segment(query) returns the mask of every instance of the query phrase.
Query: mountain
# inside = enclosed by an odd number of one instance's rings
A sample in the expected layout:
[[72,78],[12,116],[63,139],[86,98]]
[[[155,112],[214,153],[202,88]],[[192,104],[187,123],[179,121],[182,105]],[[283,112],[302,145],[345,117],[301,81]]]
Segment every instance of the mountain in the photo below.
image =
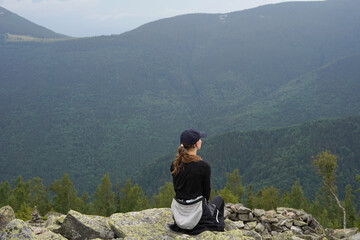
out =
[[26,36],[29,36],[37,38],[52,38],[56,39],[68,38],[70,37],[60,34],[56,33],[50,30],[36,24],[18,15],[13,13],[2,7],[0,7],[0,36],[5,37],[6,34]]
[[[321,152],[327,150],[338,156],[337,167],[337,187],[343,199],[346,184],[356,187],[355,175],[360,173],[360,151],[358,147],[360,143],[360,115],[337,119],[312,121],[303,124],[280,128],[254,130],[250,131],[236,131],[214,136],[208,139],[203,139],[203,145],[199,155],[212,166],[212,184],[215,189],[222,189],[226,181],[225,176],[234,169],[238,169],[244,185],[253,185],[255,190],[259,190],[266,186],[274,186],[284,191],[289,191],[296,180],[300,181],[306,195],[312,199],[318,190],[321,182],[312,165],[312,157]],[[171,181],[170,166],[175,157],[176,149],[175,151],[150,163],[143,170],[138,172],[134,177],[150,194],[155,192],[167,181]]]
[[[319,2],[295,2],[270,5],[228,14],[191,14],[151,22],[124,34],[53,42],[26,41],[16,42],[0,40],[0,103],[0,158],[4,166],[0,171],[0,181],[9,180],[20,174],[26,179],[39,175],[47,185],[67,172],[78,190],[94,191],[100,178],[108,171],[113,180],[123,181],[154,160],[176,148],[180,132],[191,127],[206,131],[211,135],[232,131],[285,126],[311,120],[360,114],[359,101],[359,74],[357,69],[360,50],[360,15],[357,10],[360,6],[360,2],[356,0],[332,0]],[[346,80],[337,72],[346,74]]]
[[[337,116],[345,116],[352,112],[357,114],[360,107],[360,95],[357,93],[360,87],[360,53],[338,59],[293,80],[289,82],[259,101],[233,112],[232,115],[238,115],[238,118],[231,118],[224,123],[242,129],[251,129],[264,127],[268,127],[269,122],[273,122],[272,126],[282,126],[299,123],[321,118],[329,118]],[[283,113],[287,113],[285,117]]]

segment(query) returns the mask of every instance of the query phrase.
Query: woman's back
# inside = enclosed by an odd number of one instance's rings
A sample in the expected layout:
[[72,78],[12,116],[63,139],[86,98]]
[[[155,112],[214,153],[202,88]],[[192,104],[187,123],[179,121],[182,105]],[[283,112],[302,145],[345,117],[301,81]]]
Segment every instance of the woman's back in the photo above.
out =
[[[210,180],[211,172],[210,165],[204,161],[200,160],[201,161],[195,161],[183,164],[182,167],[176,175],[173,175],[173,180],[174,188],[176,195],[177,199],[187,200],[194,199],[200,196],[202,196],[209,200],[211,188],[210,185]],[[174,167],[172,164],[170,170],[173,171]]]

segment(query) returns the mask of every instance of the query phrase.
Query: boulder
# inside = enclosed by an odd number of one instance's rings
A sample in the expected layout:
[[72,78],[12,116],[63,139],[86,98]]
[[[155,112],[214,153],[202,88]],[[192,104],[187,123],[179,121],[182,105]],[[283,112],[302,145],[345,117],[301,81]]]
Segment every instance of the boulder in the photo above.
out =
[[122,238],[126,237],[130,239],[147,239],[151,238],[163,239],[166,237],[175,237],[177,234],[171,230],[167,225],[173,223],[173,221],[171,209],[165,208],[161,208],[159,209],[152,209],[144,210],[139,212],[117,213],[110,216],[110,221],[109,221],[111,228],[115,233],[115,237]]
[[114,234],[110,227],[109,222],[109,218],[98,216],[85,215],[80,213],[73,210],[70,210],[66,216],[59,230],[59,233],[66,238],[73,240],[82,239],[92,239],[96,238],[107,239],[114,239]]
[[61,224],[64,222],[66,215],[50,215],[47,220],[45,224],[45,228],[56,233],[58,233],[60,232]]
[[338,229],[334,230],[333,235],[335,237],[341,239],[348,238],[353,235],[355,235],[358,230],[357,228],[348,228],[346,229]]
[[29,225],[22,220],[18,219],[14,219],[9,223],[6,226],[0,233],[0,239],[9,240],[15,240],[19,239],[24,240],[40,240],[32,230]]
[[9,223],[16,218],[13,209],[9,206],[5,206],[0,208],[0,231],[4,229],[8,223]]
[[261,209],[254,209],[253,212],[255,217],[260,217],[264,215],[265,215],[265,210]]

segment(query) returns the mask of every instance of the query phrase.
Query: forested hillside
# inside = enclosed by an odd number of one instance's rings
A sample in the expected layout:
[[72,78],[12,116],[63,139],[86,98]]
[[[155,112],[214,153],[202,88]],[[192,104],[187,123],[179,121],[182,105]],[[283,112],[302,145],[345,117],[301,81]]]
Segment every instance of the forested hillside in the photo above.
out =
[[[321,183],[312,164],[312,157],[321,152],[327,150],[338,157],[337,185],[341,196],[343,197],[346,184],[356,185],[355,177],[360,171],[360,125],[360,116],[354,116],[340,119],[314,121],[299,125],[281,128],[255,130],[246,132],[236,131],[203,139],[203,145],[199,155],[212,165],[212,184],[215,189],[223,188],[226,181],[225,177],[227,172],[231,172],[235,169],[239,169],[243,184],[248,186],[252,185],[257,191],[265,186],[273,186],[283,191],[291,188],[295,181],[299,180],[307,197],[313,199],[318,191]],[[148,192],[154,192],[167,181],[171,181],[170,166],[176,154],[176,149],[171,153],[154,161],[137,174],[135,179],[139,179],[139,184]]]
[[[359,83],[360,21],[359,0],[334,0],[317,2],[294,2],[270,5],[243,11],[224,14],[192,14],[155,21],[123,34],[57,42],[14,42],[0,38],[0,116],[0,157],[2,165],[0,172],[0,181],[10,180],[21,174],[26,180],[39,175],[47,185],[67,172],[80,191],[94,192],[96,185],[95,181],[108,172],[112,180],[123,181],[155,159],[173,150],[178,144],[179,134],[185,129],[192,127],[207,131],[212,135],[238,130],[242,131],[263,128],[285,126],[311,120],[360,114]],[[27,24],[15,21],[6,23],[11,32]],[[267,175],[257,174],[256,182],[266,184]],[[226,163],[232,166],[234,159],[229,158]],[[247,181],[255,181],[255,175],[251,175]],[[223,182],[223,176],[216,180],[216,184]],[[258,153],[248,149],[250,155]]]
[[7,34],[36,37],[37,38],[68,38],[68,36],[56,33],[52,31],[29,21],[16,14],[13,13],[0,6],[0,36],[7,38],[6,34]]

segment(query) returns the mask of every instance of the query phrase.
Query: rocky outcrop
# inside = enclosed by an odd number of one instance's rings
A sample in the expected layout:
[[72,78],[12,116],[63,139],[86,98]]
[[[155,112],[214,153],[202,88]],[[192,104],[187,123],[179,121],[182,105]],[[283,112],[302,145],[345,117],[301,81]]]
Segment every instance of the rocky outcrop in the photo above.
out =
[[14,219],[9,223],[6,226],[0,234],[0,238],[1,240],[5,240],[9,239],[10,240],[14,239],[33,240],[37,240],[39,239],[36,235],[34,231],[30,228],[30,226],[23,221],[18,219]]
[[11,222],[11,221],[15,219],[15,214],[13,210],[10,206],[5,206],[1,208],[0,209],[0,232],[5,228],[7,224]]
[[[272,239],[277,240],[318,240],[322,239],[333,240],[343,239],[350,240],[359,240],[359,234],[356,229],[337,230],[325,229],[309,214],[301,210],[286,208],[279,208],[275,210],[266,211],[261,209],[249,209],[240,204],[226,204],[225,215],[225,232],[214,232],[206,231],[198,235],[194,236],[173,232],[167,225],[173,222],[171,210],[167,208],[157,209],[150,209],[138,212],[120,213],[116,213],[109,217],[105,217],[85,215],[72,210],[66,215],[50,215],[45,223],[38,223],[34,224],[30,222],[26,223],[21,220],[15,219],[7,223],[6,227],[0,232],[0,240],[23,239],[37,239],[41,240],[54,239],[58,240],[71,239],[128,239],[164,239],[168,240],[173,239],[228,239],[251,240],[268,240]],[[9,207],[6,211],[1,208],[0,213],[9,212]]]
[[259,234],[264,238],[268,238],[275,237],[282,233],[290,232],[295,235],[304,238],[311,239],[315,239],[325,234],[323,227],[318,222],[318,221],[309,214],[304,211],[290,208],[278,208],[275,210],[266,211],[262,209],[256,209],[252,210],[243,206],[243,205],[239,203],[237,204],[226,204],[224,217],[234,221],[240,230],[254,231]]

